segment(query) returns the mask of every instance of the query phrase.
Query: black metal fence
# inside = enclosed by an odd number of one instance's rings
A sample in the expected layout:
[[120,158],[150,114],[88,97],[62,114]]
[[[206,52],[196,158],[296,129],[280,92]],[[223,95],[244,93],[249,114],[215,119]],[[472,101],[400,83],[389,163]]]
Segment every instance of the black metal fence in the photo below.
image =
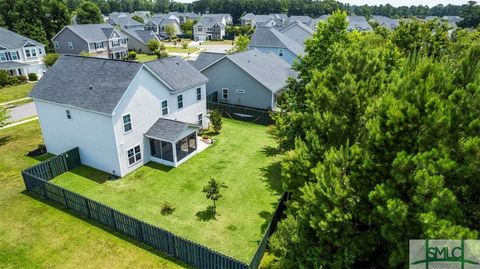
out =
[[207,109],[211,110],[214,109],[218,109],[222,114],[225,117],[248,122],[264,125],[269,125],[274,124],[274,122],[270,115],[270,111],[263,110],[240,106],[217,102],[207,101]]
[[267,246],[268,238],[283,212],[287,195],[284,193],[271,221],[253,258],[250,265],[189,240],[176,235],[164,229],[157,227],[118,211],[110,207],[48,182],[51,179],[63,173],[82,165],[78,148],[75,148],[22,171],[24,182],[27,190],[52,203],[68,210],[84,218],[93,220],[112,230],[119,232],[143,243],[172,257],[197,268],[228,269],[257,269]]

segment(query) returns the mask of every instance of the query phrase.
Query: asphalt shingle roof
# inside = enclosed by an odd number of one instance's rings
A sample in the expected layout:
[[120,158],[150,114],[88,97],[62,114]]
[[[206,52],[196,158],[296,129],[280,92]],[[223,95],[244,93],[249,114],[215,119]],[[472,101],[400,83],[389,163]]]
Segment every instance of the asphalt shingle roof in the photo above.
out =
[[117,24],[124,27],[140,27],[144,25],[144,24],[133,19],[129,16],[120,16],[122,17],[118,17],[116,24]]
[[39,99],[76,107],[108,114],[113,113],[114,109],[127,89],[134,77],[143,65],[141,63],[97,58],[65,55],[60,57],[56,62],[44,75],[37,83],[30,94],[31,97]]
[[[74,25],[67,25],[66,27],[83,39],[88,42],[95,42],[107,40],[110,36],[114,29],[110,24],[78,24]],[[119,35],[123,36],[120,32]]]
[[238,53],[225,56],[226,57],[259,82],[274,93],[282,89],[287,86],[287,79],[290,77],[296,77],[297,73],[292,69],[290,65],[283,60],[277,55],[273,53],[269,53],[265,54],[256,49],[253,49]]
[[285,48],[289,50],[297,56],[301,55],[304,51],[304,47],[299,43],[293,40],[284,34],[275,29],[271,27],[257,27],[254,33],[250,42],[249,46],[254,47],[270,47]]
[[44,45],[34,40],[24,36],[20,35],[5,28],[0,27],[0,47],[3,47],[7,49],[14,49],[23,47],[27,42],[30,42],[38,46],[44,46]]
[[225,27],[225,25],[222,21],[223,16],[203,16],[194,26],[201,25],[208,28],[212,27],[215,24],[219,24],[217,25]]
[[151,127],[145,134],[148,137],[169,142],[176,142],[181,139],[190,134],[191,134],[199,129],[199,126],[194,125],[189,123],[172,120],[171,119],[159,118]]
[[170,57],[164,58],[158,60],[145,63],[146,66],[148,67],[160,77],[171,87],[173,92],[177,92],[208,82],[208,78],[206,77],[180,57]]
[[188,61],[189,65],[190,64],[198,70],[200,71],[202,70],[214,62],[226,56],[226,54],[219,53],[205,52],[204,52],[199,55],[195,61]]
[[154,32],[150,30],[146,30],[126,29],[122,29],[122,31],[126,33],[140,42],[144,43],[142,44],[147,44],[149,40],[154,39],[156,38]]

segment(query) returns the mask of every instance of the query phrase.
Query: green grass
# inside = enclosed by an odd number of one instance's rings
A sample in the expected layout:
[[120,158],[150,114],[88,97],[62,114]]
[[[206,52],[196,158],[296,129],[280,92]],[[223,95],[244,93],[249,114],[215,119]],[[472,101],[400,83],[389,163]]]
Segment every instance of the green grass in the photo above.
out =
[[27,97],[29,93],[32,89],[34,87],[35,83],[26,83],[20,85],[12,86],[8,87],[0,88],[0,103],[3,103],[11,101],[18,99]]
[[136,61],[141,62],[145,62],[150,61],[157,60],[157,56],[155,55],[141,54],[137,54],[137,56],[135,60]]
[[[222,133],[216,137],[216,142],[211,146],[176,168],[169,168],[152,162],[115,181],[109,181],[106,174],[84,166],[55,178],[52,182],[66,188],[101,202],[128,214],[168,230],[174,233],[246,262],[250,261],[276,206],[280,191],[279,172],[280,174],[279,162],[281,156],[276,154],[275,143],[267,134],[267,127],[224,119]],[[215,218],[207,208],[213,203],[206,199],[202,189],[211,177],[224,182],[229,187],[223,190],[223,197],[217,203],[217,214]],[[165,201],[175,204],[176,208],[172,215],[165,216],[160,213],[161,204]]]
[[195,52],[199,50],[199,48],[193,47],[189,47],[185,49],[184,50],[181,46],[177,47],[173,47],[167,46],[165,47],[167,51],[167,52],[176,53],[191,53]]
[[212,40],[208,40],[206,41],[201,41],[202,46],[205,45],[232,45],[233,40],[220,40],[216,41]]
[[37,120],[6,129],[0,131],[0,268],[185,268],[180,263],[160,257],[158,252],[140,246],[117,234],[113,234],[70,214],[27,195],[21,178],[20,171],[48,157],[44,156],[34,159],[24,155],[42,142],[41,133]]
[[19,106],[33,102],[33,99],[29,98],[30,99],[26,99],[14,102],[8,104],[8,106]]

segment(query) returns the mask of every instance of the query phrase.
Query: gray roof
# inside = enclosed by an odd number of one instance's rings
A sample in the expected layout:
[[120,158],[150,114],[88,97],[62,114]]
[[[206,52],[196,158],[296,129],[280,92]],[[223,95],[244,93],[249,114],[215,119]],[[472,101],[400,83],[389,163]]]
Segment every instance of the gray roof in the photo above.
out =
[[[108,114],[112,113],[133,79],[142,66],[142,63],[96,58],[65,55],[59,58],[56,62],[44,75],[35,86],[30,94],[31,97],[62,104]],[[93,87],[90,91],[90,85]]]
[[281,90],[287,86],[287,79],[290,77],[296,77],[296,73],[288,63],[287,63],[277,55],[273,53],[263,53],[256,49],[253,49],[238,53],[225,56],[243,70],[267,88],[274,93]]
[[399,21],[398,19],[394,19],[384,16],[374,15],[371,20],[372,20],[378,23],[379,26],[385,26],[393,29],[399,26]]
[[295,21],[295,22],[290,23],[286,25],[279,29],[277,29],[278,31],[283,32],[295,26],[297,26],[299,27],[310,34],[313,35],[314,31],[309,27],[303,23],[299,21]]
[[188,63],[189,63],[198,70],[200,71],[202,70],[211,64],[226,56],[226,54],[221,53],[205,52],[204,52],[199,55],[195,61],[188,61]]
[[117,18],[116,24],[126,28],[137,27],[142,27],[144,24],[133,19],[129,16],[121,16]]
[[244,15],[240,18],[242,19],[249,20],[254,19],[256,15],[252,13],[248,13]]
[[[223,17],[221,16],[203,16],[195,25],[195,27],[199,25],[209,28],[216,24],[217,24],[222,27],[222,26],[225,27],[225,25],[222,21]],[[214,14],[209,14],[212,15]]]
[[301,55],[304,51],[304,47],[284,34],[275,29],[271,27],[260,27],[260,26],[256,28],[255,32],[252,37],[249,46],[252,47],[268,47],[285,48],[289,50],[297,56]]
[[278,19],[284,20],[288,19],[288,15],[284,13],[273,13],[269,14],[269,15],[273,16]]
[[44,46],[44,45],[34,40],[24,36],[20,35],[5,28],[0,27],[0,47],[3,47],[7,49],[15,49],[23,47],[27,42],[30,42],[38,46]]
[[364,16],[347,16],[347,20],[349,21],[349,25],[347,29],[350,30],[357,30],[362,31],[369,30],[373,30],[372,26],[370,25]]
[[182,91],[195,86],[208,82],[208,78],[206,77],[180,57],[169,57],[145,63],[145,65],[153,71],[160,77],[164,80],[167,85],[171,87],[172,92],[177,92]]
[[[64,26],[76,34],[83,39],[88,42],[95,42],[107,40],[109,39],[113,31],[116,31],[120,36],[124,37],[123,34],[116,30],[109,24],[79,24],[75,25],[70,25]],[[60,31],[61,32],[64,30]]]
[[145,136],[155,139],[174,143],[187,136],[199,130],[199,126],[192,124],[184,122],[168,119],[163,118],[159,118],[150,128],[145,134]]
[[311,17],[307,16],[299,16],[293,15],[288,18],[289,23],[290,22],[292,22],[299,21],[303,23],[309,24],[312,19]]
[[0,70],[7,70],[29,66],[29,65],[24,63],[13,61],[9,61],[11,62],[0,62]]
[[155,34],[153,31],[149,30],[145,30],[129,29],[122,29],[122,31],[129,35],[131,37],[135,39],[144,44],[147,44],[149,40],[153,39],[157,39]]

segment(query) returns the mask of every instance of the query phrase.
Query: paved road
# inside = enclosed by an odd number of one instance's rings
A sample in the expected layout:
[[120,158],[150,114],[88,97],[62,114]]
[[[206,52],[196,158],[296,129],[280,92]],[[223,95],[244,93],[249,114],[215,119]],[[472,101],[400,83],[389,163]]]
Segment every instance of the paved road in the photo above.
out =
[[31,102],[26,104],[18,106],[8,109],[10,116],[9,122],[13,122],[18,121],[29,117],[36,116],[37,112],[35,106],[33,102]]

